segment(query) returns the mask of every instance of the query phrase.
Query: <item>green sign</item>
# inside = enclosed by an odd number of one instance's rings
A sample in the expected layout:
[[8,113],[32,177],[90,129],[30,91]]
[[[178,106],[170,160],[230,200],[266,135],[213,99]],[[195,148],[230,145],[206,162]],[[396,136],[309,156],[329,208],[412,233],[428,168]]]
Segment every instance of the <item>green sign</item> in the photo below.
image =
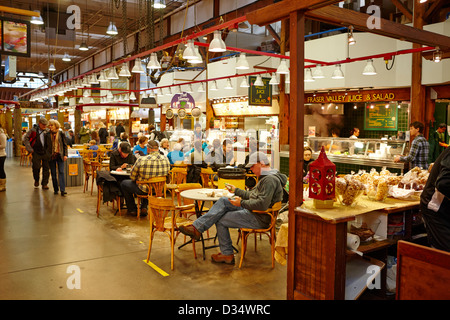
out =
[[261,78],[265,86],[255,86],[254,84],[256,80],[256,76],[249,76],[249,86],[250,84],[249,91],[249,105],[258,106],[272,106],[272,87],[269,83],[271,78]]
[[365,111],[364,130],[376,130],[393,131],[397,131],[398,121],[398,107],[396,103],[367,103],[365,106]]

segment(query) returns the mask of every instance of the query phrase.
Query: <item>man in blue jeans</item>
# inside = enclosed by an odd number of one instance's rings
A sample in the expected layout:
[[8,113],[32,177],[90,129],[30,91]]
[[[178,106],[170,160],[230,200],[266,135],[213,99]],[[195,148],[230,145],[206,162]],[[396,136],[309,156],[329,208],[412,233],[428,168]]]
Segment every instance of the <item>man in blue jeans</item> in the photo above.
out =
[[247,165],[259,179],[258,184],[250,191],[242,190],[233,186],[228,186],[229,191],[234,192],[235,197],[231,199],[224,197],[220,198],[205,215],[201,216],[189,226],[180,226],[179,229],[182,233],[190,236],[196,240],[200,240],[201,234],[207,230],[215,224],[221,253],[211,255],[212,262],[231,264],[235,263],[231,237],[230,238],[229,228],[248,228],[255,229],[268,227],[270,223],[270,216],[263,214],[253,213],[252,210],[264,211],[283,199],[283,188],[287,181],[287,177],[278,171],[270,168],[269,161],[266,155],[261,152],[255,152],[251,156]]

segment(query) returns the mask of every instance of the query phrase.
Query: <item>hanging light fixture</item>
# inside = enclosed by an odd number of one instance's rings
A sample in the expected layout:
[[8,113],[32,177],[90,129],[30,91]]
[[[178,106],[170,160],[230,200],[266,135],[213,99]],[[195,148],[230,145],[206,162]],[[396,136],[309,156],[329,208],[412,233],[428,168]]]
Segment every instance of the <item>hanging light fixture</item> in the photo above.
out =
[[285,84],[290,84],[290,73],[288,73],[285,78]]
[[87,45],[85,41],[83,41],[80,46],[79,49],[81,51],[88,51],[89,49],[89,47]]
[[245,70],[249,69],[249,64],[246,58],[246,54],[241,52],[235,68],[239,70]]
[[48,71],[52,72],[55,71],[56,71],[56,69],[53,63],[50,63]]
[[373,61],[374,60],[370,59],[366,61],[368,62],[367,63],[364,69],[362,74],[365,75],[376,75],[377,73],[373,65]]
[[221,37],[221,33],[219,30],[215,30],[217,31],[214,31],[214,37],[209,46],[208,51],[213,52],[225,52],[226,50],[226,45],[224,41],[223,41]]
[[153,6],[154,8],[161,9],[166,8],[165,0],[155,0]]
[[305,75],[304,82],[314,82],[315,80],[312,75],[312,72],[310,68],[309,67],[306,71]]
[[118,30],[115,24],[113,23],[115,22],[110,21],[110,23],[107,29],[106,33],[109,35],[114,36],[112,35],[116,35],[118,34]]
[[204,83],[202,82],[199,87],[197,91],[200,92],[205,92],[205,90]]
[[337,64],[334,71],[332,75],[332,79],[343,79],[344,77],[344,75],[341,69],[341,65],[339,64]]
[[196,59],[197,57],[195,53],[194,43],[193,40],[188,40],[185,50],[183,52],[183,59],[188,60],[192,59]]
[[172,95],[172,90],[170,86],[169,88],[168,86],[167,91],[165,95]]
[[135,93],[133,92],[131,92],[129,96],[129,98],[131,101],[135,101],[136,99]]
[[37,77],[40,78],[44,78],[45,77],[42,71],[39,71]]
[[433,53],[433,60],[435,63],[439,63],[441,61],[442,57],[442,52],[441,52],[439,47],[436,47],[436,49]]
[[119,78],[116,72],[116,68],[115,67],[111,67],[107,75],[107,79],[111,80],[115,80],[119,79]]
[[63,103],[69,103],[69,101],[68,97],[65,97],[63,101]]
[[132,68],[131,72],[133,73],[137,73],[142,74],[140,73],[145,73],[145,71],[143,67],[142,68],[142,63],[140,58],[136,58],[134,67]]
[[286,60],[282,59],[281,60],[276,72],[278,74],[288,74],[289,72],[289,68],[287,67]]
[[37,25],[43,25],[44,23],[42,16],[40,15],[40,11],[38,10],[32,10],[35,12],[39,13],[39,16],[38,17],[34,16],[31,17],[30,23]]
[[95,73],[93,73],[90,77],[89,83],[92,84],[99,84],[99,80],[98,82],[97,77]]
[[148,96],[151,98],[155,98],[156,96],[155,92],[152,90],[151,90]]
[[228,77],[227,82],[224,88],[224,89],[231,90],[233,89],[232,82],[231,84],[231,79],[229,78]]
[[321,66],[319,63],[315,68],[312,74],[312,76],[314,79],[318,79],[323,78],[325,77],[321,68]]
[[263,84],[262,78],[260,74],[258,74],[255,81],[253,85],[256,86],[261,87],[259,86],[264,86],[264,82]]
[[188,84],[188,89],[185,91],[188,93],[193,93],[193,89],[192,84]]
[[350,45],[354,45],[356,42],[355,38],[354,40],[353,32],[353,28],[354,30],[353,26],[351,26],[349,27],[348,36],[348,44]]
[[215,79],[212,83],[211,87],[210,88],[211,91],[216,91],[218,90],[216,81]]
[[129,68],[127,63],[123,63],[121,70],[119,73],[119,77],[131,77],[131,72],[130,74]]
[[62,61],[69,62],[71,61],[71,59],[67,52],[66,52],[63,57],[62,60]]
[[98,79],[99,82],[108,82],[108,80],[106,76],[105,70],[101,70]]
[[201,54],[199,52],[199,48],[196,46],[194,46],[194,50],[195,54],[196,57],[193,59],[188,60],[189,63],[194,64],[199,64],[203,63],[203,60]]
[[270,81],[269,82],[270,85],[278,85],[279,83],[278,79],[277,78],[275,73],[273,73]]
[[246,88],[250,87],[248,83],[247,77],[244,77],[240,84],[240,87]]
[[156,53],[151,53],[149,63],[147,64],[147,68],[150,69],[161,69],[161,66],[157,59],[157,57]]

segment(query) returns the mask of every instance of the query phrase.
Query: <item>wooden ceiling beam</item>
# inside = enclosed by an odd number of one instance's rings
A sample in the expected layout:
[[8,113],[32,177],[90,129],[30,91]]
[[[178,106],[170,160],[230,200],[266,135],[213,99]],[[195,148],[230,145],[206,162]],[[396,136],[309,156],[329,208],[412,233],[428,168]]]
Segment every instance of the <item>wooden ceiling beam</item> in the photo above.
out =
[[412,21],[412,14],[404,5],[400,0],[391,0],[394,5],[405,17],[411,21]]
[[247,14],[248,21],[252,24],[256,24],[260,26],[266,25],[275,22],[288,18],[291,12],[302,10],[310,10],[319,8],[337,3],[343,0],[304,0],[300,1],[296,0],[284,0],[254,11]]
[[307,18],[331,24],[348,26],[352,25],[355,29],[385,36],[428,46],[439,47],[444,50],[450,49],[450,37],[440,34],[419,29],[380,18],[380,29],[369,29],[367,25],[367,21],[370,21],[371,15],[333,6],[328,6],[306,12]]

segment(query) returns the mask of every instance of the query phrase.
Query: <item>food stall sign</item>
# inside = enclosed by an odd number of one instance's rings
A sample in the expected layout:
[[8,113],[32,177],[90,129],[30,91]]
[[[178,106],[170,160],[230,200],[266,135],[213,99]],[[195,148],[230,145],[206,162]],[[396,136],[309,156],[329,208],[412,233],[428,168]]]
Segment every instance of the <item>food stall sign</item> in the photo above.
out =
[[152,97],[146,97],[141,99],[139,107],[142,108],[157,108],[158,106],[156,102],[156,99]]
[[195,106],[195,101],[193,97],[189,93],[185,92],[177,94],[176,94],[172,97],[171,102],[171,108],[174,109],[193,109]]
[[250,85],[248,93],[249,97],[248,105],[253,106],[272,106],[272,87],[269,83],[272,78],[263,77],[262,80],[265,86],[255,86],[254,84],[256,80],[256,76],[249,76],[249,83]]
[[396,103],[387,104],[385,103],[369,103],[365,105],[364,120],[364,130],[378,130],[393,131],[397,131],[398,127],[398,107]]

